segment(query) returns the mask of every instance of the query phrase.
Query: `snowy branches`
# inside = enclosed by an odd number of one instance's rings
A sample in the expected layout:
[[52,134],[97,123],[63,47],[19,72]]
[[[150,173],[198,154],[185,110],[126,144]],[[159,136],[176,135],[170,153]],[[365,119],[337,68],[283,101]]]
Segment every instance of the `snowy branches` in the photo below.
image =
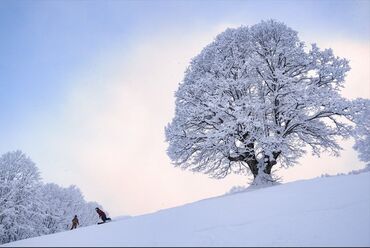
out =
[[343,120],[351,116],[350,103],[340,96],[339,91],[343,86],[345,75],[350,69],[347,60],[335,57],[331,49],[320,50],[314,43],[306,53],[304,43],[298,40],[297,33],[282,23],[271,20],[262,22],[251,27],[242,27],[227,30],[217,36],[214,42],[205,47],[200,54],[193,59],[176,93],[176,113],[172,121],[166,128],[166,138],[169,143],[168,154],[176,166],[209,174],[214,177],[221,178],[232,172],[239,173],[252,172],[255,178],[260,174],[270,175],[272,166],[279,162],[283,166],[292,166],[303,153],[308,145],[317,156],[325,150],[337,155],[340,148],[336,141],[336,137],[349,137],[352,128]]
[[354,101],[354,116],[353,120],[357,125],[354,131],[355,142],[354,149],[358,151],[360,160],[365,161],[369,167],[370,165],[370,99],[358,99]]
[[7,153],[0,157],[0,238],[0,243],[4,243],[16,240],[35,236],[36,233],[44,231],[41,228],[35,231],[35,227],[40,225],[41,221],[38,209],[39,209],[41,201],[37,194],[38,191],[41,186],[39,173],[36,167],[32,161],[19,151]]
[[42,184],[38,170],[34,163],[21,151],[4,153],[0,158],[0,244],[36,236],[58,232],[67,229],[74,215],[78,215],[82,226],[94,224],[99,220],[94,210],[95,207],[101,207],[96,203],[91,202],[87,203],[84,199],[82,194],[78,188],[74,186],[67,188],[62,188],[55,184]]

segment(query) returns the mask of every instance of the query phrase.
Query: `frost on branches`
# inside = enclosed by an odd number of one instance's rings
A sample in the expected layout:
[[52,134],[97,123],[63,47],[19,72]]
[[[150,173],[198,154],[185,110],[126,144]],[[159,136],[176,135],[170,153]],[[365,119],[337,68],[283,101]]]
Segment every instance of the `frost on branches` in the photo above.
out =
[[18,240],[62,231],[70,229],[72,217],[77,214],[81,226],[86,226],[96,224],[99,219],[95,211],[95,207],[102,207],[94,202],[86,202],[80,190],[75,186],[64,188],[52,183],[42,184],[38,169],[29,157],[20,151],[14,152],[9,152],[0,156],[0,244],[6,243]]
[[42,186],[41,192],[42,196],[46,203],[45,208],[47,214],[44,219],[44,224],[47,228],[49,233],[53,233],[57,232],[71,228],[71,221],[75,214],[77,215],[79,220],[80,226],[87,226],[95,224],[99,222],[99,218],[95,211],[95,207],[101,208],[101,205],[95,202],[86,202],[80,190],[75,186],[71,186],[67,188],[63,188],[53,183],[49,183]]
[[252,172],[255,184],[272,182],[271,168],[278,163],[282,166],[287,167],[295,164],[309,146],[316,156],[325,150],[336,156],[340,148],[336,141],[336,136],[347,138],[352,130],[346,120],[350,115],[350,103],[339,94],[343,85],[346,73],[350,70],[347,60],[335,56],[331,49],[321,50],[313,43],[309,49],[298,39],[297,32],[280,22],[269,20],[250,27],[242,27],[227,30],[220,34],[192,60],[176,93],[176,107],[174,119],[166,128],[166,139],[169,143],[168,154],[176,166],[198,172],[206,173],[216,178],[222,178],[231,173],[241,173]]
[[358,151],[360,160],[366,162],[368,167],[370,167],[370,99],[356,99],[354,102],[354,122],[357,124],[354,132],[355,142],[354,149]]
[[41,202],[37,192],[41,186],[39,173],[34,163],[20,151],[6,153],[0,157],[0,244],[26,238],[35,236],[44,231],[42,224],[42,217],[40,211]]

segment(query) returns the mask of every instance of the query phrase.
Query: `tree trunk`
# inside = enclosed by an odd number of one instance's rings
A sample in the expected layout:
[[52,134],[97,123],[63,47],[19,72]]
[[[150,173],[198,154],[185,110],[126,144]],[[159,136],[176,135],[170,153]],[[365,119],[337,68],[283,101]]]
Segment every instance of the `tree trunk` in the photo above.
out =
[[[275,160],[270,161],[272,160],[269,160],[268,156],[265,156],[265,162],[264,160],[265,165],[263,171],[266,174],[271,175],[271,170],[273,166],[274,164],[275,166],[276,162]],[[266,159],[267,157],[267,161]]]
[[271,170],[273,165],[276,164],[276,161],[267,161],[267,163],[264,162],[266,161],[259,161],[256,159],[249,160],[245,161],[253,175],[254,179],[252,184],[255,185],[268,183],[273,181],[271,175]]
[[246,162],[254,177],[255,178],[257,177],[258,173],[258,161],[256,159],[247,161]]
[[274,182],[271,176],[271,171],[273,166],[278,163],[276,161],[281,152],[280,151],[276,152],[272,152],[272,159],[270,156],[266,155],[264,157],[261,161],[257,160],[253,149],[255,144],[251,143],[247,145],[250,149],[250,151],[248,152],[243,153],[236,156],[230,156],[227,158],[231,161],[238,161],[246,163],[248,166],[253,175],[254,179],[253,183],[251,183],[255,185],[259,184],[272,183]]
[[272,154],[272,158],[270,158],[270,156],[265,155],[263,161],[258,162],[257,160],[254,160],[253,163],[248,163],[248,165],[254,177],[252,184],[253,185],[270,184],[275,182],[272,177],[271,174],[272,167],[276,164],[277,164],[276,160],[280,154],[282,152],[273,152]]

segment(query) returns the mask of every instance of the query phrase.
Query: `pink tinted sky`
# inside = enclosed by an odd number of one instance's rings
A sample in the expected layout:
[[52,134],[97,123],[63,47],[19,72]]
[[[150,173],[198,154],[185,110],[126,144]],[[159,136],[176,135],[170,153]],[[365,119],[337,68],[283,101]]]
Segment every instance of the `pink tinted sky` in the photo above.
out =
[[[246,184],[250,179],[244,176],[232,175],[222,180],[211,179],[207,176],[180,170],[172,166],[166,154],[167,145],[164,141],[164,128],[174,115],[174,93],[190,60],[219,33],[227,27],[236,27],[240,25],[253,25],[262,19],[275,18],[282,21],[299,32],[300,38],[307,43],[316,42],[320,48],[333,48],[336,55],[348,58],[352,69],[348,75],[343,95],[349,98],[363,97],[370,98],[370,63],[369,26],[368,1],[338,1],[332,10],[338,11],[329,18],[325,16],[333,1],[304,1],[301,6],[293,1],[260,1],[263,3],[219,1],[214,6],[209,2],[175,1],[171,3],[161,1],[139,2],[98,2],[109,17],[107,22],[96,10],[100,6],[88,6],[80,20],[80,7],[70,2],[59,1],[58,5],[35,14],[29,13],[34,7],[31,1],[21,7],[1,6],[0,11],[4,11],[11,7],[19,11],[13,11],[9,18],[23,17],[18,22],[26,21],[14,36],[4,36],[8,46],[5,54],[16,62],[7,64],[8,68],[0,80],[8,94],[2,93],[2,117],[7,118],[0,122],[1,132],[0,153],[20,148],[37,163],[45,182],[53,182],[66,186],[74,183],[81,189],[88,200],[99,201],[112,216],[128,214],[135,215],[150,212],[225,193],[233,186]],[[308,154],[300,160],[300,165],[289,169],[280,169],[277,173],[286,182],[319,176],[324,173],[334,174],[362,168],[364,164],[357,159],[357,154],[352,150],[353,140],[341,141],[344,149],[337,159],[324,154],[321,158],[315,158]],[[44,45],[33,39],[32,31],[39,27],[40,18],[51,22],[39,35]],[[50,36],[41,36],[57,22],[60,29],[58,33]],[[85,29],[97,23],[108,29],[103,34],[94,29]],[[16,57],[9,47],[17,50],[30,46],[24,53]],[[68,31],[81,24],[85,31],[77,29],[74,37]],[[47,10],[60,18],[56,20],[45,14]],[[276,10],[258,11],[276,4]],[[93,42],[106,36],[99,46]],[[40,58],[30,53],[35,50],[41,53]],[[151,12],[153,8],[160,12],[156,16]],[[127,18],[142,15],[140,20]],[[219,15],[208,14],[210,8]],[[89,18],[90,12],[100,18]],[[29,44],[37,42],[38,50]],[[67,39],[58,44],[58,38]],[[14,43],[10,41],[24,35]],[[150,26],[151,21],[158,26]],[[69,42],[71,47],[64,47]]]

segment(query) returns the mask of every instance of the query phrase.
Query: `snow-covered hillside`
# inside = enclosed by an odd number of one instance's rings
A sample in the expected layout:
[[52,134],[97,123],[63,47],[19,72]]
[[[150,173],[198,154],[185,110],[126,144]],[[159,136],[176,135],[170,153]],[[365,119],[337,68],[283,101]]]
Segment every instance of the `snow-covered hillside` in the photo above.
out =
[[208,199],[178,207],[164,210],[155,213],[124,219],[106,224],[81,228],[74,230],[10,243],[4,246],[370,246],[370,172],[355,175],[328,177],[296,182],[240,193]]

